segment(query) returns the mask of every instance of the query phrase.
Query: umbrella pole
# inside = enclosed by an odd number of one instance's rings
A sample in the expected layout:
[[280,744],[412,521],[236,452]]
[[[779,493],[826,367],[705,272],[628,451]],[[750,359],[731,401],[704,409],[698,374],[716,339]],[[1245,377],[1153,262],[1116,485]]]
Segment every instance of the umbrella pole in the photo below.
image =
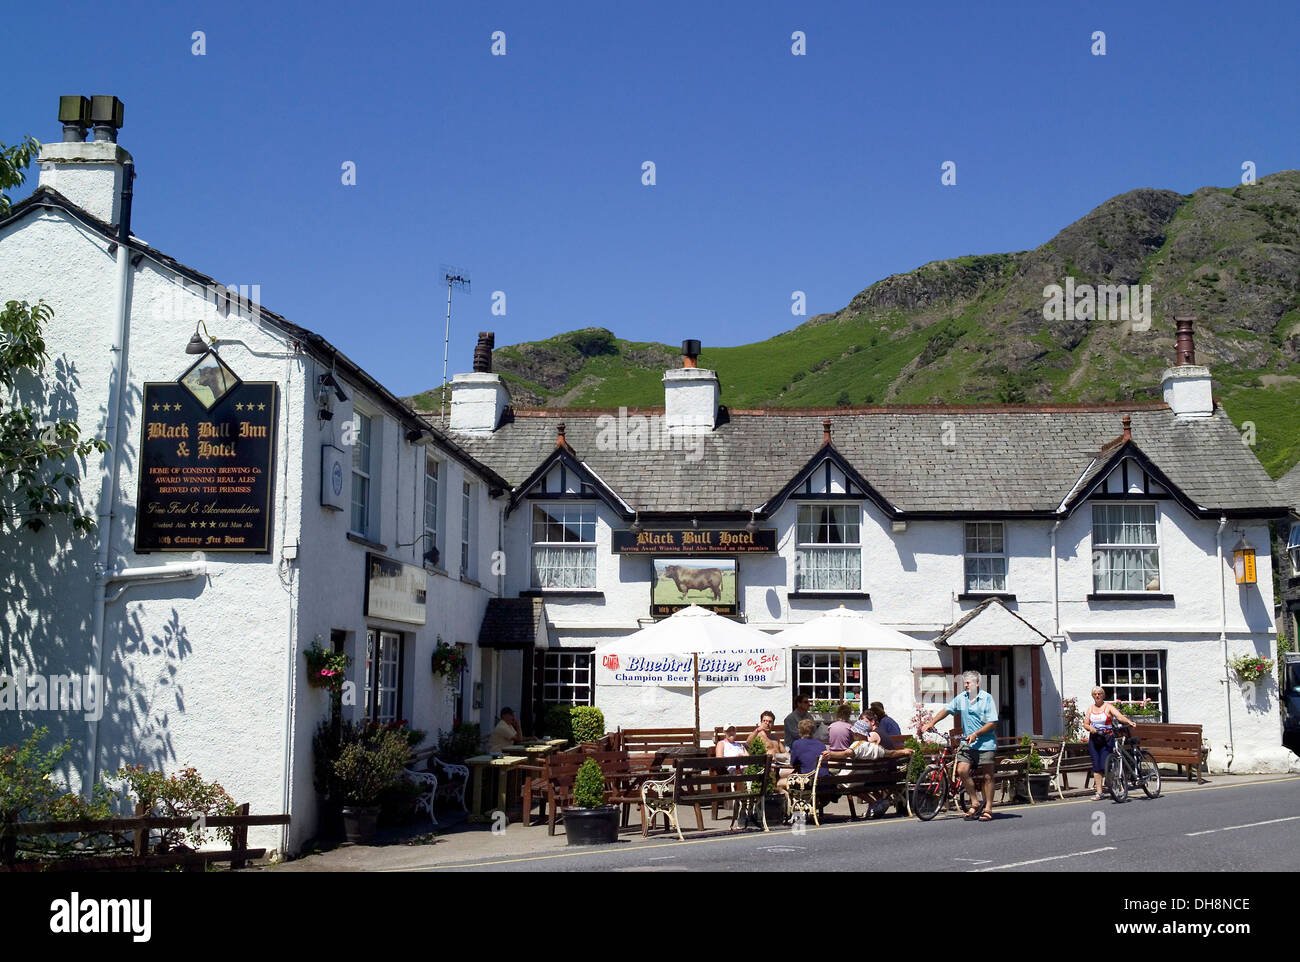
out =
[[699,681],[698,652],[693,652],[694,684],[694,716],[695,738],[696,747],[699,747],[700,740]]
[[847,672],[846,663],[846,650],[841,647],[840,650],[841,662],[840,666],[841,670],[841,697],[838,702],[843,704],[846,700],[846,676]]

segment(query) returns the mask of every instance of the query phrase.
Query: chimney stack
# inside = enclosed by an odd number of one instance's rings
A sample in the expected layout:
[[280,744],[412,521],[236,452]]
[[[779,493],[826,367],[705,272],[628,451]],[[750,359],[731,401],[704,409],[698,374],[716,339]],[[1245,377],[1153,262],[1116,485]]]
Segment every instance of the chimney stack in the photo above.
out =
[[1174,317],[1176,329],[1175,365],[1165,371],[1162,380],[1163,399],[1179,418],[1204,418],[1213,416],[1214,410],[1211,375],[1207,367],[1196,364],[1193,329],[1195,318],[1188,316]]
[[683,368],[666,370],[663,380],[665,388],[665,426],[670,434],[709,434],[716,426],[720,389],[716,372],[697,367],[697,359],[701,351],[700,341],[691,339],[682,342]]
[[[38,186],[54,190],[101,221],[117,225],[121,215],[126,164],[132,163],[132,156],[116,144],[117,131],[124,123],[124,104],[114,96],[97,96],[90,98],[74,95],[61,97],[58,117],[63,126],[63,143],[45,143],[37,159],[40,170]],[[94,142],[84,142],[87,124],[94,126]]]
[[831,422],[829,418],[825,418],[823,421],[823,445],[831,445]]
[[500,375],[492,372],[492,352],[494,345],[494,332],[479,332],[478,341],[474,350],[473,373],[456,374],[451,380],[451,410],[449,427],[452,432],[474,435],[486,435],[495,432],[510,401],[508,388]]
[[478,339],[474,354],[473,370],[478,373],[492,373],[492,352],[494,348],[494,332],[479,332]]
[[1131,423],[1131,419],[1130,415],[1126,414],[1122,418],[1123,440],[1127,442],[1132,440]]

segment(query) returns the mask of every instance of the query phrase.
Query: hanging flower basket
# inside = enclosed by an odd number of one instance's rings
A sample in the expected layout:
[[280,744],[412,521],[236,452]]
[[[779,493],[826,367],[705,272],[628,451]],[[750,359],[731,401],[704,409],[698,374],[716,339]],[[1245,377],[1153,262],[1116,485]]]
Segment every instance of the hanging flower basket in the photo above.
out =
[[1244,655],[1232,660],[1229,664],[1240,682],[1255,682],[1264,677],[1271,675],[1273,668],[1273,661],[1265,657],[1254,655]]
[[432,655],[432,671],[435,676],[440,676],[448,680],[458,677],[467,665],[467,660],[462,650],[457,646],[439,642]]
[[304,652],[307,662],[309,683],[314,687],[327,688],[333,691],[341,691],[346,678],[346,670],[352,661],[345,653],[329,651],[320,647],[319,643],[314,642],[311,648]]

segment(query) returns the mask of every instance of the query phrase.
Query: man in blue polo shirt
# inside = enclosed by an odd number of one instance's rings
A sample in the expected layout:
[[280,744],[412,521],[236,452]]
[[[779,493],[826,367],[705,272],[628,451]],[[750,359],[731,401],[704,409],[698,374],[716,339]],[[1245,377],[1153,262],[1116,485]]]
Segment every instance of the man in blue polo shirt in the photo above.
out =
[[932,730],[939,721],[952,714],[958,717],[964,734],[963,741],[957,752],[957,773],[973,805],[977,797],[971,773],[973,769],[981,773],[983,798],[965,816],[967,820],[988,821],[992,819],[993,795],[992,769],[995,755],[996,737],[993,733],[998,718],[996,706],[991,696],[980,689],[980,675],[975,671],[966,671],[963,676],[965,690],[946,705],[922,731]]

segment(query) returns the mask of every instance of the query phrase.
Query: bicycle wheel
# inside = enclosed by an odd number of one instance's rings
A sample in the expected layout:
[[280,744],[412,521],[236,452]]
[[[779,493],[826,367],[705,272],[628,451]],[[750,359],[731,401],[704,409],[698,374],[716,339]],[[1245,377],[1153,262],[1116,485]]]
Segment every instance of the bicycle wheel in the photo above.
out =
[[1124,756],[1120,750],[1115,750],[1107,760],[1104,778],[1104,784],[1115,802],[1122,803],[1127,799],[1128,793]]
[[1161,793],[1161,778],[1159,769],[1157,764],[1149,752],[1142,749],[1139,754],[1138,779],[1144,792],[1148,798],[1155,798]]
[[927,821],[932,819],[944,808],[947,798],[948,784],[942,770],[936,766],[931,766],[923,770],[912,789],[912,811],[920,820]]

